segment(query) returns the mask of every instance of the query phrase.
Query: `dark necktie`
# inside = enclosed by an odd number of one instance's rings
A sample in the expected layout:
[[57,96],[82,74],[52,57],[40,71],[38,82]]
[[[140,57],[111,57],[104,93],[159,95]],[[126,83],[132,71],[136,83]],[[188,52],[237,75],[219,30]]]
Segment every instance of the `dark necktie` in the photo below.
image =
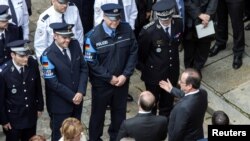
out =
[[168,30],[169,30],[169,28],[168,26],[165,30],[166,34],[168,38],[172,38],[171,37]]
[[64,14],[62,14],[62,22],[65,23],[66,23],[64,16]]
[[118,4],[124,8],[122,9],[121,10],[121,21],[125,21],[124,22],[127,20],[125,19],[124,6],[122,0],[118,0]]
[[18,26],[17,18],[15,10],[13,4],[11,0],[8,0],[9,5],[11,13],[11,15],[13,23],[14,23]]
[[111,36],[113,39],[115,36],[115,31],[112,31]]
[[70,63],[71,62],[69,57],[67,53],[67,50],[65,49],[63,49],[63,54],[68,62]]
[[4,46],[5,44],[5,38],[3,32],[1,35],[1,39]]
[[20,69],[20,73],[23,79],[24,77],[24,67],[21,67]]

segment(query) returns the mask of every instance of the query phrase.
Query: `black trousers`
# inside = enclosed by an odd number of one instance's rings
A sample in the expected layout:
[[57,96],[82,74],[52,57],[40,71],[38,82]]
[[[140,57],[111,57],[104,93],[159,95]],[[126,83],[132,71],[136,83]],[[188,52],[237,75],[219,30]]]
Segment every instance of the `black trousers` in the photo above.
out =
[[153,114],[156,115],[157,115],[157,109],[159,109],[159,115],[160,115],[164,116],[169,117],[171,111],[173,107],[174,99],[174,97],[170,94],[161,88],[160,87],[159,85],[155,84],[149,84],[145,83],[146,89],[147,90],[151,92],[155,97],[155,106],[152,111]]
[[217,23],[216,40],[216,44],[219,45],[226,45],[228,38],[228,13],[231,19],[231,22],[233,30],[233,40],[234,44],[233,47],[233,51],[234,55],[242,55],[244,51],[245,40],[244,33],[244,24],[242,20],[243,19],[244,9],[244,1],[238,2],[227,2],[224,0],[220,0],[218,1],[217,14]]
[[210,46],[211,46],[212,36],[206,37],[199,39],[198,40],[195,28],[191,28],[185,27],[184,37],[183,41],[184,51],[184,62],[185,68],[193,68],[199,71],[203,68],[205,63],[206,63],[208,57]]
[[18,129],[12,128],[13,129],[6,131],[7,130],[3,130],[5,135],[6,135],[6,141],[28,141],[32,136],[36,134],[36,125],[32,126],[34,127],[22,129]]
[[127,102],[128,88],[129,84],[127,81],[123,86],[119,87],[117,87],[110,85],[96,87],[92,86],[92,101],[91,114],[89,126],[89,141],[102,141],[101,137],[103,134],[103,130],[105,117],[106,109],[107,105],[110,105],[111,119],[111,123],[109,127],[108,132],[110,137],[110,141],[115,141],[122,121],[126,119],[126,110]]

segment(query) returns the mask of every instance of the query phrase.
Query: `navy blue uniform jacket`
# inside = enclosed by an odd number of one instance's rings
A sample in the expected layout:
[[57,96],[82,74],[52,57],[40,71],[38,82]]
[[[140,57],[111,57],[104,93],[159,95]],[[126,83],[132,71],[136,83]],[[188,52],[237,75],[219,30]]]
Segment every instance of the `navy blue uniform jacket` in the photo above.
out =
[[[55,113],[69,113],[73,112],[73,109],[75,105],[72,100],[76,93],[80,92],[84,95],[86,94],[86,90],[88,78],[88,70],[86,62],[84,61],[82,52],[80,48],[80,46],[77,40],[71,40],[70,45],[69,43],[69,48],[71,55],[71,63],[69,64],[66,59],[63,55],[62,53],[56,45],[54,41],[51,45],[51,46],[44,51],[43,55],[48,57],[49,61],[55,66],[55,77],[47,79],[45,79],[46,97],[46,103],[48,111],[48,112]],[[79,105],[77,106],[82,106],[82,103]]]
[[108,85],[111,79],[112,79],[112,75],[118,76],[123,75],[129,78],[132,74],[134,70],[137,60],[137,52],[138,48],[136,39],[132,30],[128,23],[120,23],[116,30],[116,37],[112,38],[107,34],[105,32],[101,23],[91,32],[89,37],[91,42],[91,46],[96,52],[96,57],[92,62],[88,61],[90,72],[90,80],[93,85],[97,86],[101,85],[102,86],[108,83]]
[[0,68],[0,117],[2,125],[7,124],[9,122],[14,129],[18,129],[31,128],[36,124],[37,120],[37,111],[43,111],[44,105],[42,92],[40,72],[38,66],[37,60],[30,57],[28,61],[28,65],[25,69],[24,74],[24,79],[16,68],[11,60],[10,60]]

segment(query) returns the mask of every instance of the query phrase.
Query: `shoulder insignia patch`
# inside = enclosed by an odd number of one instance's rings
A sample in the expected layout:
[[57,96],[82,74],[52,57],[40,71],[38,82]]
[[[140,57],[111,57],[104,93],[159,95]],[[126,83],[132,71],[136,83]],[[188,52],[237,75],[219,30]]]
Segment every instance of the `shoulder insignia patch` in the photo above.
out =
[[41,58],[41,62],[42,66],[43,74],[44,79],[48,79],[53,78],[56,76],[55,73],[55,67],[48,58],[47,56],[43,55]]
[[154,21],[153,21],[149,23],[142,28],[146,29],[150,27],[156,22]]
[[42,19],[41,21],[43,22],[47,20],[49,17],[49,15],[47,13]]

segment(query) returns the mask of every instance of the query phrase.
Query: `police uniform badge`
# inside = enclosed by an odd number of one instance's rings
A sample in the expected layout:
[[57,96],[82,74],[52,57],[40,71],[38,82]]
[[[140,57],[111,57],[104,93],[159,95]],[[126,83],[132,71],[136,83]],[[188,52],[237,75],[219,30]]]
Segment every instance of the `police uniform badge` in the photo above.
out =
[[43,55],[41,59],[42,66],[43,74],[44,79],[47,79],[55,77],[55,66],[51,63],[46,55]]
[[157,40],[156,43],[157,45],[156,52],[159,53],[162,51],[161,45],[162,47],[163,41],[161,40]]
[[17,93],[17,89],[15,88],[14,88],[11,90],[12,94],[16,94]]
[[85,61],[92,62],[96,59],[96,51],[93,47],[91,43],[90,38],[87,38],[85,42],[85,52],[84,57]]

